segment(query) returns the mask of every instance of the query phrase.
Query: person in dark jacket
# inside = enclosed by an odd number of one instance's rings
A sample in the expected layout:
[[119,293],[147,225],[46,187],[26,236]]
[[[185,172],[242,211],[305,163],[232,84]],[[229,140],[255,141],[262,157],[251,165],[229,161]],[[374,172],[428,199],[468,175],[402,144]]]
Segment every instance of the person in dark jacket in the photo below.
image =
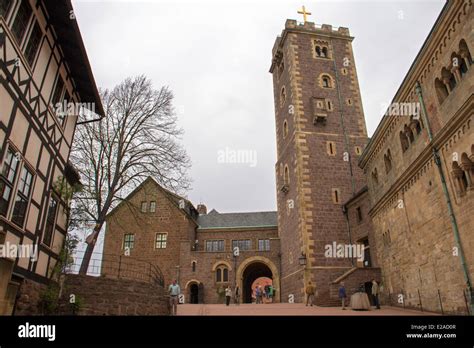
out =
[[346,290],[344,284],[344,282],[341,282],[340,285],[338,292],[340,298],[342,303],[342,310],[345,310],[345,300],[347,296],[346,294]]

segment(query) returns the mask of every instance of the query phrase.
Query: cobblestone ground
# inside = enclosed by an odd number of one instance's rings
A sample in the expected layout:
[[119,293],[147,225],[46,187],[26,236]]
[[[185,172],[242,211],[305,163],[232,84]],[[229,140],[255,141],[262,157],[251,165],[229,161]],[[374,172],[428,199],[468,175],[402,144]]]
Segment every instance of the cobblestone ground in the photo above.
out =
[[225,306],[224,304],[183,304],[178,306],[178,315],[241,315],[245,316],[262,315],[285,315],[283,316],[293,315],[297,316],[302,315],[308,316],[329,315],[360,316],[374,315],[379,316],[408,316],[431,315],[438,315],[438,314],[406,309],[395,307],[384,306],[379,310],[373,309],[366,311],[353,310],[349,308],[343,310],[339,307],[327,307],[309,306],[307,307],[303,304],[277,303],[279,304],[246,304]]

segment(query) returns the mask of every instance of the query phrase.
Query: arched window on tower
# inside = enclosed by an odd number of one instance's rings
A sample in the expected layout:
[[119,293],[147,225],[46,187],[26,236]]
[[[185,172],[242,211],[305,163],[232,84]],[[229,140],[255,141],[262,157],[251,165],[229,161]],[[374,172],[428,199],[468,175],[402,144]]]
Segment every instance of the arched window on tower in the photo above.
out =
[[284,183],[285,185],[289,185],[290,179],[289,173],[289,169],[288,166],[285,166],[284,171]]
[[316,55],[317,57],[321,57],[322,51],[320,46],[316,46],[315,51],[316,51]]
[[323,47],[322,50],[321,57],[326,58],[328,58],[328,49],[327,47]]
[[321,78],[322,86],[324,88],[331,88],[332,86],[331,82],[331,78],[329,76],[325,75],[324,74]]
[[192,272],[196,272],[196,261],[193,261],[192,264]]
[[283,124],[283,138],[287,138],[286,137],[288,134],[288,124],[286,120],[285,120]]

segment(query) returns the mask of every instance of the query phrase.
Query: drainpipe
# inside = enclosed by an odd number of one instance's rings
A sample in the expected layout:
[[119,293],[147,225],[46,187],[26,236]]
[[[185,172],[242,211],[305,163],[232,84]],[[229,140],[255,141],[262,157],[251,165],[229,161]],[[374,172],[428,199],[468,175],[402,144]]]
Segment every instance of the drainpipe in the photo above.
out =
[[[474,315],[474,296],[468,268],[465,259],[465,257],[460,238],[458,226],[450,197],[441,163],[440,155],[437,148],[433,146],[433,156],[438,169],[444,194],[448,208],[448,210],[456,244],[458,250],[464,277],[470,296],[471,315]],[[428,118],[420,83],[417,80],[415,89],[422,108],[422,112],[421,114],[426,127],[431,146],[433,140],[433,136]]]
[[[352,240],[351,233],[351,229],[349,220],[347,207],[344,205],[343,204],[342,209],[343,213],[345,217],[348,233],[349,244],[352,246]],[[352,253],[351,254],[351,259],[350,257],[352,267],[356,267],[354,265],[354,259]]]

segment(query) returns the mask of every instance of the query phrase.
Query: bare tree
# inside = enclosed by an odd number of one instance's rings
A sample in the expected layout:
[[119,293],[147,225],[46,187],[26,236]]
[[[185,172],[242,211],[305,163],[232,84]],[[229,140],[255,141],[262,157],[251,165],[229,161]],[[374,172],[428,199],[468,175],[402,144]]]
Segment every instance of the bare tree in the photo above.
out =
[[80,269],[81,274],[86,274],[93,250],[108,213],[112,209],[132,190],[146,178],[152,176],[165,187],[175,192],[189,189],[189,182],[186,172],[190,165],[188,156],[178,141],[182,131],[177,125],[177,120],[172,106],[173,94],[166,86],[156,91],[145,75],[127,79],[111,90],[100,91],[105,111],[105,117],[99,122],[85,123],[77,127],[74,147],[71,154],[71,160],[80,173],[83,189],[75,197],[73,213],[77,218],[95,222],[95,226],[86,240],[87,246]]

